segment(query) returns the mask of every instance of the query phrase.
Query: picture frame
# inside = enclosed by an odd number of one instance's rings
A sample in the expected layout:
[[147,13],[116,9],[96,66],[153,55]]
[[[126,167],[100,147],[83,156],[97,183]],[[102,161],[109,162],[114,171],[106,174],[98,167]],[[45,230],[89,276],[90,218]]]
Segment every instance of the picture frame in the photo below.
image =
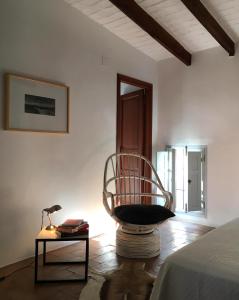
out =
[[56,133],[69,133],[69,87],[63,84],[31,77],[8,73],[5,76],[5,123],[4,130],[37,132]]

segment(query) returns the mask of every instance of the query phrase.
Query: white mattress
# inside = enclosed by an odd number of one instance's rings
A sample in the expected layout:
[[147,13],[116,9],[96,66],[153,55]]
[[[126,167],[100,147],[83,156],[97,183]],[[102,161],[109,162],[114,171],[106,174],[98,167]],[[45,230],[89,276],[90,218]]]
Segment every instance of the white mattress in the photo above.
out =
[[210,232],[196,241],[174,253],[166,259],[160,271],[155,283],[150,300],[239,300],[239,218],[238,218]]

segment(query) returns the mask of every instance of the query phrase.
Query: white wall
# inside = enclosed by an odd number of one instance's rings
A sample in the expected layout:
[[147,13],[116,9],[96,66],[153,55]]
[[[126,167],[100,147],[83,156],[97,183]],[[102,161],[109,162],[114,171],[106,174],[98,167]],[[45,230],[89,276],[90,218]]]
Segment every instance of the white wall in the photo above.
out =
[[[154,145],[157,137],[157,108],[158,98],[157,91],[158,77],[157,66],[154,61],[148,58],[121,40],[88,19],[79,12],[60,0],[1,0],[0,5],[0,71],[1,83],[3,72],[15,72],[60,82],[70,85],[71,108],[70,113],[70,135],[63,135],[0,131],[0,199],[1,203],[0,216],[0,267],[29,256],[33,255],[34,238],[40,226],[42,208],[55,204],[61,204],[64,209],[53,216],[56,223],[62,221],[67,217],[82,216],[90,221],[92,235],[107,228],[106,224],[110,220],[102,206],[102,186],[103,168],[106,157],[115,150],[116,116],[116,72],[154,83]],[[0,88],[0,121],[2,124],[3,98],[3,84]],[[101,66],[102,55],[107,58],[107,66]]]
[[162,148],[167,144],[180,144],[182,145],[191,144],[208,145],[208,214],[205,223],[213,225],[220,225],[233,218],[239,216],[239,191],[238,187],[239,177],[239,65],[239,53],[234,57],[229,57],[223,49],[219,48],[215,48],[194,55],[192,65],[188,68],[173,58],[159,63],[159,114],[158,125],[159,147]]

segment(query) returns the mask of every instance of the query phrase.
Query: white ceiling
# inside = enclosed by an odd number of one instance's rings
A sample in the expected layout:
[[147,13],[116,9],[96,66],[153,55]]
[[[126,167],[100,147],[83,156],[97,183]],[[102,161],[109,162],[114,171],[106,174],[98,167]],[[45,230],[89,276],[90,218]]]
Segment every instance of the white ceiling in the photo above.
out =
[[[218,46],[218,44],[207,31],[187,9],[180,0],[136,0],[136,2],[173,36],[191,53],[193,53]],[[108,0],[63,0],[79,10],[93,20],[103,26],[116,35],[127,42],[134,47],[147,55],[157,61],[173,56],[125,15]],[[203,3],[236,43],[239,39],[239,0],[202,0]]]

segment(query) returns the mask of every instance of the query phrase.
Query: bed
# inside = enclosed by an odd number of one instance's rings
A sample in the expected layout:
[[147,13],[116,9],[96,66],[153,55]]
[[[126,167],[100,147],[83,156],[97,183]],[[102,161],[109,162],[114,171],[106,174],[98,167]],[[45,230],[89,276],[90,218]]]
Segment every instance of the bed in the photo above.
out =
[[150,300],[239,300],[239,218],[238,218],[210,232],[191,244],[181,249],[168,257],[160,270],[153,289]]

